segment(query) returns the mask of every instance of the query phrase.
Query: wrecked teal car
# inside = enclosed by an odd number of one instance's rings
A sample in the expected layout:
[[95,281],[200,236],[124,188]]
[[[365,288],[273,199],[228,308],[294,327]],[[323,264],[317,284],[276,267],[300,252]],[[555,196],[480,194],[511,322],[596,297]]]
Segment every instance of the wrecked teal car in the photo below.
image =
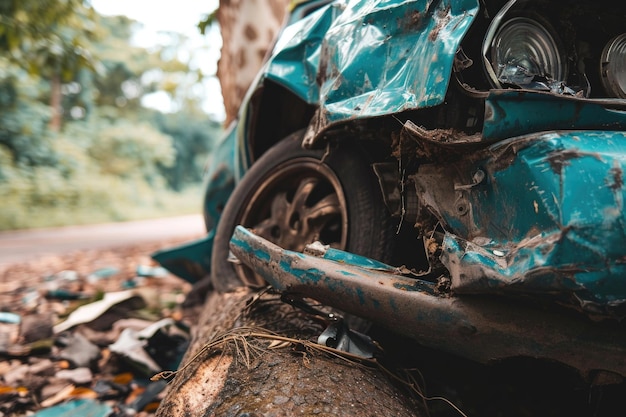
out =
[[238,120],[224,139],[209,168],[204,211],[208,233],[207,239],[154,255],[166,267],[193,282],[209,278],[217,291],[268,283],[291,297],[310,298],[385,326],[423,344],[482,362],[520,356],[555,360],[573,367],[588,376],[604,373],[626,376],[626,333],[621,322],[626,314],[626,231],[624,171],[626,167],[626,4],[600,0],[434,0],[324,1],[297,1],[266,63],[244,101]]

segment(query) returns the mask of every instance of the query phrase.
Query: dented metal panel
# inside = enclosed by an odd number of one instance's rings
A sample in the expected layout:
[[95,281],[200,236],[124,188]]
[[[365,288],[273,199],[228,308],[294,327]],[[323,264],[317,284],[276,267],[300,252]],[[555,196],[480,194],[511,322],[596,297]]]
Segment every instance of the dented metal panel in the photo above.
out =
[[378,0],[336,2],[286,29],[279,44],[264,71],[264,76],[286,87],[310,104],[319,104],[318,121],[320,125],[361,117],[370,117],[440,104],[445,96],[456,52],[462,39],[479,9],[478,1],[474,0],[408,0],[400,1]]
[[[535,134],[502,141],[477,154],[485,156],[457,165],[455,170],[424,169],[425,175],[416,174],[415,179],[425,204],[440,213],[447,229],[442,260],[451,274],[453,291],[457,293],[541,293],[572,304],[589,312],[622,316],[626,300],[626,286],[623,249],[626,245],[626,216],[624,212],[625,189],[622,175],[626,167],[626,132],[572,131]],[[461,185],[463,174],[468,178],[477,171],[484,173],[484,180],[470,186]],[[439,187],[432,187],[434,172],[449,180],[439,182]]]
[[307,17],[284,28],[274,48],[274,52],[263,70],[263,77],[273,81],[287,88],[309,104],[317,104],[319,100],[319,89],[317,81],[321,44],[329,28],[345,6],[340,2],[334,2],[329,6],[323,8]]
[[[231,239],[231,250],[241,261],[261,274],[275,288],[286,293],[306,296],[347,312],[367,318],[420,341],[423,345],[443,350],[482,362],[487,362],[516,356],[555,359],[578,369],[585,375],[600,369],[626,375],[626,358],[623,354],[623,348],[626,344],[626,334],[617,330],[615,322],[595,322],[581,315],[546,308],[540,309],[532,304],[524,304],[508,299],[469,296],[455,297],[437,293],[433,283],[394,274],[388,270],[370,269],[344,260],[332,260],[285,250],[239,226]],[[340,259],[339,252],[335,251],[332,257]]]
[[626,130],[626,104],[624,100],[611,99],[595,100],[583,99],[566,95],[558,95],[539,91],[519,90],[490,90],[485,102],[485,118],[482,135],[484,141],[489,142],[520,136],[530,133],[556,129],[563,130]]

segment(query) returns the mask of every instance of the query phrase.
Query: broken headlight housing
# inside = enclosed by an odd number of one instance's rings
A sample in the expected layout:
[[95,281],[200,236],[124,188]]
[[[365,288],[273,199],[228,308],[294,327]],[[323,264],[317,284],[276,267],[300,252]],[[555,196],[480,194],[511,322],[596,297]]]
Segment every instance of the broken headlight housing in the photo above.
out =
[[491,51],[492,81],[497,88],[503,85],[515,85],[528,88],[549,88],[550,83],[564,79],[567,73],[567,67],[566,62],[550,27],[536,19],[527,17],[515,17],[506,21],[500,25],[492,40],[490,49]]
[[568,75],[568,61],[562,43],[553,27],[539,13],[515,8],[517,1],[511,0],[502,8],[492,21],[489,27],[482,47],[484,60],[488,77],[492,87],[499,88],[515,87],[550,91],[561,93],[575,93],[572,91],[564,91],[566,88],[564,82]]
[[617,98],[626,98],[626,34],[622,34],[610,40],[603,50],[601,58],[601,68],[600,70],[602,83],[607,93]]
[[471,92],[482,92],[492,89],[521,89],[536,90],[585,98],[626,98],[626,2],[616,3],[609,0],[484,0],[482,12],[476,19],[461,46],[462,55],[468,57],[467,62],[481,62],[483,65],[455,67],[457,79]]

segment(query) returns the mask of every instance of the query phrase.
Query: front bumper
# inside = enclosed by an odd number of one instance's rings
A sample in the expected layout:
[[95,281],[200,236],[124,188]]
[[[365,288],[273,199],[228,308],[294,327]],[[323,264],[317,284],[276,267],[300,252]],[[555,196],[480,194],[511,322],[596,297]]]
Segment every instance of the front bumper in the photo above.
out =
[[279,291],[312,299],[373,321],[416,340],[423,345],[456,354],[482,363],[520,356],[555,360],[578,369],[584,376],[592,376],[594,371],[603,370],[626,376],[626,333],[616,321],[596,322],[577,312],[533,302],[493,296],[439,294],[433,283],[397,274],[394,268],[348,253],[328,248],[317,256],[285,250],[239,226],[231,239],[231,249],[235,256],[262,276]]

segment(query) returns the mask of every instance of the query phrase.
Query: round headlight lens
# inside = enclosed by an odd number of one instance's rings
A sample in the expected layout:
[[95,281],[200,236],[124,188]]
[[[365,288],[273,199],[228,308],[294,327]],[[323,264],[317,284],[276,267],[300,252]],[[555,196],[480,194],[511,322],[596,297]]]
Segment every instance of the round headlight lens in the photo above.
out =
[[602,53],[601,60],[601,77],[603,85],[607,93],[617,98],[626,98],[626,34],[622,34],[611,40],[605,47]]
[[550,81],[563,81],[567,73],[566,65],[556,42],[548,29],[539,22],[533,19],[525,17],[517,17],[504,22],[493,38],[491,46],[491,64],[498,83],[514,84],[520,86],[529,85],[538,78]]

